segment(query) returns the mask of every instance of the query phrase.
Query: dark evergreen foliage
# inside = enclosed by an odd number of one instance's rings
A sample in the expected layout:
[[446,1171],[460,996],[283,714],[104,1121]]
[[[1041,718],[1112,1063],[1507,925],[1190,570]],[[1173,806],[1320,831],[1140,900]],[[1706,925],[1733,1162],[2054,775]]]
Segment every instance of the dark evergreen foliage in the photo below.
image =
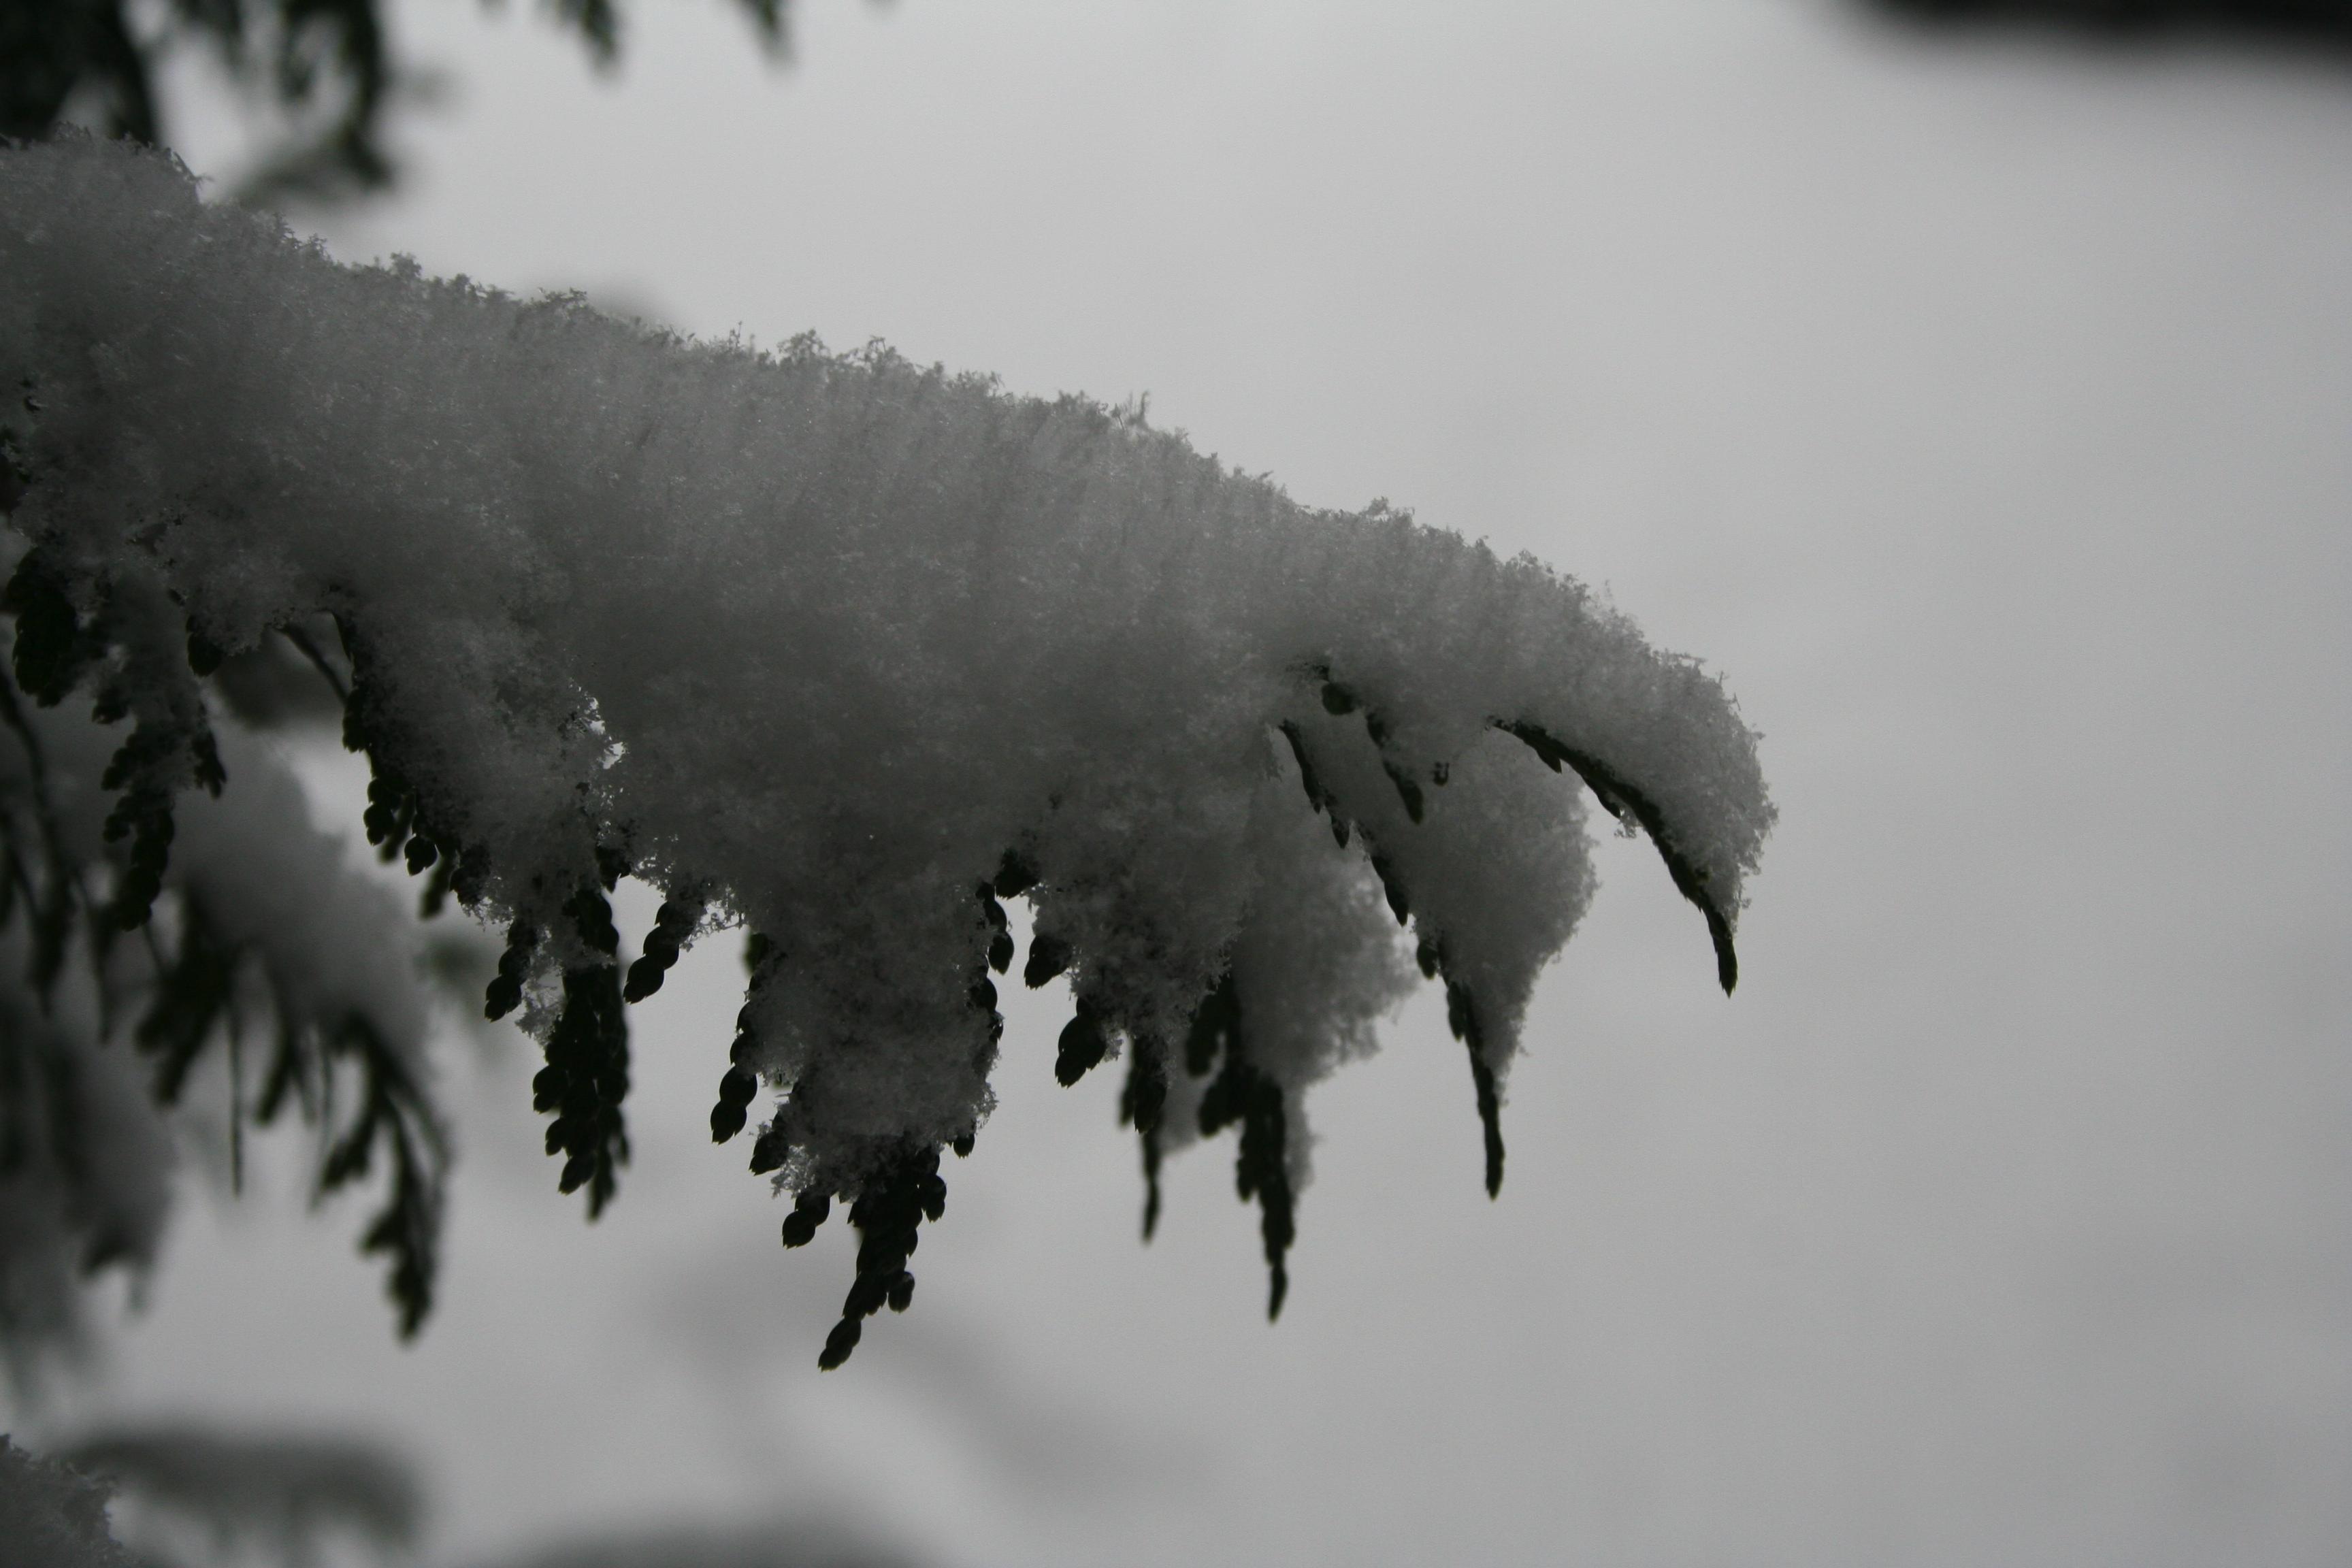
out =
[[665,973],[677,962],[683,943],[692,936],[699,919],[699,911],[690,904],[677,900],[666,900],[657,910],[656,924],[645,940],[641,956],[628,970],[623,1000],[633,1004],[659,991]]
[[1040,931],[1033,935],[1029,954],[1024,969],[1024,982],[1030,989],[1041,988],[1067,971],[1071,959],[1071,948],[1066,941],[1049,932]]
[[[746,1004],[739,1013],[736,1037],[730,1047],[729,1069],[724,1073],[709,1120],[714,1143],[725,1143],[744,1128],[748,1119],[748,1108],[758,1090],[756,1067],[759,1041],[751,999],[772,972],[772,944],[762,935],[753,932],[746,941],[744,961],[750,978]],[[759,1151],[755,1150],[753,1171],[761,1171]],[[782,1165],[781,1154],[772,1164],[763,1167],[771,1170]]]
[[[845,1300],[841,1316],[820,1354],[819,1368],[829,1371],[845,1363],[862,1337],[863,1321],[888,1306],[894,1312],[906,1310],[911,1300],[915,1279],[905,1266],[918,1245],[919,1224],[943,1216],[947,1189],[940,1172],[939,1149],[901,1149],[888,1156],[853,1200],[849,1218],[860,1233],[856,1278]],[[822,1215],[827,1206],[820,1194],[816,1205],[795,1210]],[[797,1245],[793,1229],[787,1229],[786,1245]],[[810,1205],[805,1193],[798,1202]]]
[[348,1060],[360,1075],[360,1104],[352,1121],[331,1142],[320,1170],[320,1192],[331,1192],[369,1176],[379,1149],[388,1157],[391,1166],[388,1195],[362,1238],[362,1251],[390,1258],[388,1289],[397,1307],[402,1337],[415,1336],[431,1310],[448,1153],[425,1089],[365,1018],[353,1014],[320,1039],[325,1072]]
[[1187,1047],[1187,1069],[1195,1077],[1204,1076],[1222,1056],[1223,1067],[1202,1094],[1197,1114],[1199,1131],[1207,1138],[1234,1124],[1240,1128],[1235,1170],[1236,1190],[1243,1202],[1256,1201],[1261,1211],[1261,1236],[1269,1274],[1268,1319],[1277,1319],[1287,1293],[1286,1254],[1295,1238],[1295,1201],[1287,1163],[1287,1116],[1282,1087],[1248,1061],[1244,1018],[1229,975],[1206,998],[1195,1018]]
[[814,1237],[816,1230],[830,1215],[832,1200],[830,1195],[819,1191],[811,1191],[798,1195],[793,1211],[783,1222],[782,1244],[788,1248],[807,1245]]
[[[29,140],[44,135],[71,111],[95,115],[103,132],[161,145],[168,135],[155,90],[158,74],[169,54],[191,47],[208,49],[228,66],[232,79],[248,97],[273,104],[300,127],[268,157],[247,194],[263,199],[328,198],[384,188],[398,172],[383,140],[386,114],[408,72],[392,52],[381,0],[168,0],[144,6],[129,0],[0,0],[0,136]],[[585,43],[598,65],[610,65],[621,48],[624,17],[616,0],[560,0],[545,9]],[[787,0],[737,0],[763,47],[780,56],[788,44]]]
[[1074,1085],[1108,1056],[1110,1044],[1104,1020],[1090,1004],[1081,998],[1071,1020],[1065,1026],[1058,1039],[1055,1069],[1056,1080],[1066,1088]]
[[1141,1226],[1142,1239],[1148,1243],[1154,1235],[1160,1210],[1160,1168],[1163,1158],[1160,1134],[1169,1089],[1165,1051],[1156,1042],[1139,1038],[1129,1043],[1129,1072],[1121,1092],[1120,1115],[1122,1122],[1137,1129],[1146,1189]]
[[1455,1037],[1465,1045],[1472,1068],[1476,1105],[1484,1137],[1485,1183],[1491,1200],[1500,1194],[1506,1152],[1499,1127],[1499,1099],[1495,1073],[1486,1057],[1474,998],[1466,987],[1448,978],[1445,984],[1449,1026]]
[[57,706],[105,649],[95,627],[86,625],[41,552],[26,553],[0,595],[0,611],[12,616],[16,625],[11,660],[18,687],[42,707]]
[[[558,1189],[566,1194],[586,1187],[589,1218],[595,1218],[617,1191],[617,1168],[627,1162],[628,1148],[623,1108],[629,1088],[629,1055],[619,966],[610,961],[572,964],[563,971],[562,1010],[544,1044],[546,1066],[534,1079],[534,1110],[556,1115],[546,1132],[546,1152],[565,1155]],[[603,891],[583,888],[566,906],[583,943],[595,953],[609,955],[616,951],[619,940]]]
[[[226,779],[196,679],[221,668],[220,652],[190,627],[160,647],[140,635],[156,617],[118,611],[110,587],[94,605],[76,605],[41,549],[20,559],[0,600],[16,623],[9,663],[19,689],[47,708],[87,688],[96,723],[133,722],[98,782],[116,797],[100,833],[108,853],[89,860],[71,848],[47,785],[45,748],[9,689],[0,684],[0,721],[24,755],[28,795],[0,811],[0,931],[23,913],[28,923],[26,987],[46,1010],[80,933],[105,1031],[126,983],[115,965],[118,935],[143,929],[148,982],[132,1037],[152,1062],[156,1102],[174,1104],[205,1052],[224,1042],[234,1068],[251,1026],[237,1006],[246,978],[255,974],[275,1005],[275,1046],[255,1105],[230,1099],[232,1153],[240,1151],[245,1118],[270,1124],[291,1099],[326,1136],[315,1179],[322,1194],[367,1179],[381,1158],[391,1166],[383,1201],[361,1238],[362,1252],[383,1255],[402,1335],[414,1335],[431,1309],[448,1152],[425,1087],[363,1015],[311,1016],[302,1005],[300,977],[274,972],[268,955],[226,938],[216,914],[191,891],[172,898],[169,921],[150,920],[165,897],[175,831],[172,801],[184,787],[219,794]],[[87,1261],[94,1268],[112,1255],[101,1237]],[[352,1103],[347,1118],[338,1120],[338,1100]]]
[[540,942],[541,932],[528,921],[518,919],[509,926],[496,975],[488,984],[485,994],[484,1018],[494,1022],[504,1017],[522,1004],[524,982],[528,979]]

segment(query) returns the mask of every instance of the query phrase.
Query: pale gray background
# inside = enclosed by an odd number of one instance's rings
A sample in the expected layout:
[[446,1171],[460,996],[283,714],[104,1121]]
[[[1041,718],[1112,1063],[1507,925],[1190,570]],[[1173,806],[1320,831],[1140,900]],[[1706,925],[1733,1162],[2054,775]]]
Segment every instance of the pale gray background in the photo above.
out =
[[[729,950],[698,953],[638,1021],[637,1159],[616,1210],[590,1230],[539,1157],[521,1054],[455,1042],[446,1078],[465,1136],[442,1307],[420,1346],[397,1349],[348,1203],[312,1221],[283,1182],[234,1205],[193,1188],[167,1264],[77,1413],[366,1422],[420,1457],[439,1505],[432,1556],[446,1563],[599,1523],[828,1511],[948,1563],[2335,1563],[2352,1552],[2351,727],[2352,69],[2207,49],[2113,58],[2024,39],[1931,46],[1807,1],[806,0],[795,67],[770,69],[718,3],[642,2],[622,70],[602,80],[525,6],[417,0],[397,20],[449,90],[402,134],[415,178],[395,202],[320,225],[347,259],[398,251],[519,289],[572,285],[697,332],[869,338],[1036,393],[1151,394],[1151,417],[1318,505],[1393,500],[1602,584],[1664,645],[1705,655],[1758,726],[1782,818],[1743,925],[1741,992],[1717,994],[1704,932],[1643,846],[1605,842],[1597,909],[1539,994],[1508,1102],[1509,1184],[1485,1200],[1468,1075],[1429,996],[1310,1107],[1318,1140],[1285,1321],[1267,1329],[1254,1234],[1222,1145],[1175,1166],[1160,1241],[1139,1247],[1133,1149],[1113,1124],[1116,1072],[1055,1089],[1051,998],[1013,1011],[993,1121],[919,1255],[917,1310],[877,1323],[849,1368],[820,1378],[813,1358],[850,1272],[845,1233],[785,1256],[764,1188],[700,1132],[740,979]],[[203,123],[192,159],[233,167],[233,128]]]

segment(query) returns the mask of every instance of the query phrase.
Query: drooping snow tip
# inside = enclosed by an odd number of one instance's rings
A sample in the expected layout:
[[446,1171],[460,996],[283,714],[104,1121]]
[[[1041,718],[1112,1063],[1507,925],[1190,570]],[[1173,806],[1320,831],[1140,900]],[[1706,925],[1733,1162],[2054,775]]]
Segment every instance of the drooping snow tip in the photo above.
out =
[[[486,1011],[517,1015],[547,1051],[537,1090],[563,1180],[601,1207],[625,1157],[626,1011],[698,936],[737,925],[755,933],[745,1002],[709,1120],[720,1143],[758,1122],[750,1163],[800,1196],[785,1239],[804,1239],[837,1195],[863,1234],[856,1283],[824,1358],[836,1365],[878,1304],[904,1305],[918,1222],[938,1213],[940,1150],[971,1147],[1003,1028],[994,984],[1015,958],[1004,901],[1030,902],[1029,984],[1065,978],[1076,1003],[1054,1069],[1064,1083],[1126,1053],[1122,1113],[1143,1142],[1150,1232],[1161,1155],[1229,1125],[1239,1129],[1238,1189],[1258,1204],[1276,1313],[1307,1145],[1297,1121],[1306,1088],[1355,1053],[1422,973],[1442,985],[1470,1059],[1490,1193],[1501,1183],[1501,1092],[1537,974],[1572,933],[1593,888],[1578,784],[1650,838],[1706,922],[1727,992],[1742,890],[1773,819],[1749,731],[1717,679],[1535,559],[1508,559],[1386,507],[1322,511],[1084,397],[1029,398],[890,353],[690,342],[611,320],[570,297],[524,300],[394,263],[348,268],[255,214],[207,206],[168,159],[80,140],[0,152],[0,373],[16,391],[3,438],[15,528],[30,545],[12,594],[22,683],[46,696],[111,671],[134,736],[119,784],[125,921],[135,915],[181,794],[209,783],[206,670],[284,637],[342,684],[347,741],[372,763],[371,835],[508,938]],[[625,966],[604,895],[625,873],[664,895],[656,932]]]

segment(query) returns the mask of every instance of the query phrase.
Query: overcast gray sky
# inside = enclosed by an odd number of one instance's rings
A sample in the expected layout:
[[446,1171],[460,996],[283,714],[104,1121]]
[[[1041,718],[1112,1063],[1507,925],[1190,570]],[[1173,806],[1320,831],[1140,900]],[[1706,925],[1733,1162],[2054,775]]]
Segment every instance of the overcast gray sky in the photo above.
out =
[[[398,252],[520,290],[574,286],[698,333],[874,338],[1033,393],[1150,394],[1150,417],[1315,504],[1394,502],[1601,584],[1663,644],[1705,656],[1758,726],[1782,818],[1743,923],[1740,993],[1717,994],[1704,931],[1643,845],[1604,843],[1596,909],[1538,994],[1506,1110],[1509,1183],[1486,1202],[1468,1074],[1429,996],[1308,1107],[1318,1141],[1284,1321],[1265,1326],[1254,1214],[1234,1203],[1224,1142],[1175,1165],[1160,1240],[1139,1247],[1134,1150],[1114,1125],[1115,1075],[1053,1086],[1056,994],[1013,1010],[993,1120],[922,1247],[916,1310],[876,1324],[847,1369],[820,1377],[814,1358],[850,1272],[846,1236],[785,1256],[765,1188],[701,1132],[741,977],[730,952],[698,952],[637,1022],[636,1162],[616,1209],[592,1231],[551,1188],[520,1057],[449,1056],[465,1140],[441,1311],[417,1348],[397,1350],[348,1205],[310,1221],[295,1192],[191,1200],[148,1310],[123,1331],[90,1409],[368,1423],[418,1455],[439,1506],[434,1556],[452,1563],[576,1525],[827,1511],[949,1563],[2336,1563],[2352,1540],[2352,72],[2286,58],[2198,52],[2108,58],[2022,41],[1927,46],[1804,0],[1362,4],[1360,0],[804,0],[795,66],[772,68],[717,0],[639,4],[621,70],[601,79],[526,6],[400,5],[404,47],[446,72],[446,100],[410,121],[405,194],[322,226],[346,259]],[[217,125],[190,137],[192,163],[233,159]]]

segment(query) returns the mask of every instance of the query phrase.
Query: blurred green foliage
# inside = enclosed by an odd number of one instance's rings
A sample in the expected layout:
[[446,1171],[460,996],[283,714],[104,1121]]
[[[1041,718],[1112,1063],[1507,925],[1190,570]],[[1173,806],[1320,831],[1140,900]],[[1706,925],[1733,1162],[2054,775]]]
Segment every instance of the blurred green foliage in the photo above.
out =
[[[67,120],[161,146],[172,134],[156,84],[168,60],[185,50],[210,51],[247,100],[275,112],[289,127],[246,185],[247,198],[270,203],[290,199],[330,200],[385,189],[398,172],[383,140],[387,110],[413,74],[395,53],[383,0],[170,0],[144,6],[132,0],[0,0],[0,136],[34,140]],[[625,20],[617,0],[547,0],[541,7],[557,26],[578,36],[600,66],[618,58]],[[780,57],[788,46],[787,0],[736,0],[766,50]]]

